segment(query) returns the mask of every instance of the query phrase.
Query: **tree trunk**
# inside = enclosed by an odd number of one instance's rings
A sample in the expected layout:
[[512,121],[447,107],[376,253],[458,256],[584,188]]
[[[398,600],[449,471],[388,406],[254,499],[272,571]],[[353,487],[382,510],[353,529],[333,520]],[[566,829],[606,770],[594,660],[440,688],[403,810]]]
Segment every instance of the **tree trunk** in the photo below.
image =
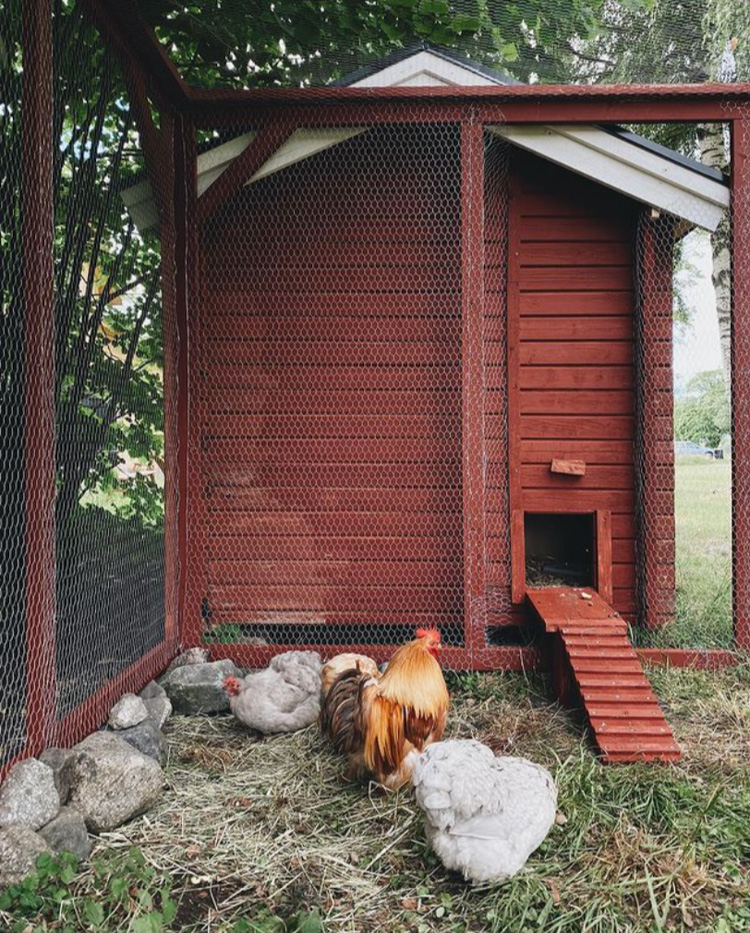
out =
[[[727,388],[729,389],[731,369],[731,264],[730,217],[727,211],[715,232],[711,235],[712,257],[712,280],[714,289],[723,365]],[[697,138],[701,160],[705,165],[725,171],[727,165],[723,127],[720,123],[699,125],[697,132]]]

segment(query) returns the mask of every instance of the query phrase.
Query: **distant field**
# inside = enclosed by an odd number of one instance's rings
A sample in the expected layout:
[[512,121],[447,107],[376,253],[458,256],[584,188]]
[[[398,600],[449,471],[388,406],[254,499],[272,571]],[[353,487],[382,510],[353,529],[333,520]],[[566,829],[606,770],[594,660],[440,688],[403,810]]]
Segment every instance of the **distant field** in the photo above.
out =
[[677,612],[674,624],[657,633],[643,633],[639,641],[643,643],[692,647],[730,647],[732,640],[731,578],[731,462],[692,458],[678,458],[676,470],[677,600]]

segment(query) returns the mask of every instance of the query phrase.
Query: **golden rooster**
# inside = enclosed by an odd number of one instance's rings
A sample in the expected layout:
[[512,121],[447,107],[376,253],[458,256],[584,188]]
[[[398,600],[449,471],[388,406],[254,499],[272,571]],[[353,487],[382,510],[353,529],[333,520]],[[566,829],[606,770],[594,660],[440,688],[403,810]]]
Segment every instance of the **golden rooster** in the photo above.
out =
[[323,733],[329,737],[336,751],[347,756],[349,777],[361,778],[368,775],[384,786],[395,789],[409,782],[417,755],[429,744],[440,740],[444,731],[450,699],[437,656],[441,648],[441,634],[435,629],[418,629],[416,639],[396,650],[383,676],[373,675],[372,670],[362,670],[361,660],[356,660],[338,675],[324,694],[320,722]]

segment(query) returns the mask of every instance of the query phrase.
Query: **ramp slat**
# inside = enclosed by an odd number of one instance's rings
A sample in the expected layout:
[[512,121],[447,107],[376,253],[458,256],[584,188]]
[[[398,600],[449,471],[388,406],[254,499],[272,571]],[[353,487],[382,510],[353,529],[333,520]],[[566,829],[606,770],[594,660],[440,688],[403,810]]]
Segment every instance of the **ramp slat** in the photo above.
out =
[[627,637],[627,625],[593,589],[569,587],[550,587],[527,590],[527,599],[536,620],[551,639],[559,661],[567,670],[561,681],[570,685],[561,689],[561,698],[571,698],[571,688],[576,692],[592,731],[593,739],[604,762],[623,763],[642,761],[678,761],[680,750],[632,645]]

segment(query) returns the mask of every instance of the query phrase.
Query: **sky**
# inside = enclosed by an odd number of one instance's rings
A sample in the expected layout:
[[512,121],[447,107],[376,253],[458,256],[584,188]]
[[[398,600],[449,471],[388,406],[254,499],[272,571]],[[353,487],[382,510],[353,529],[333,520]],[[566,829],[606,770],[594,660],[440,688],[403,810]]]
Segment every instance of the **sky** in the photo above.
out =
[[722,368],[721,353],[713,287],[711,279],[712,262],[709,234],[697,230],[690,233],[685,240],[685,257],[693,268],[689,271],[680,271],[676,277],[676,288],[680,289],[686,303],[691,310],[691,326],[676,325],[674,335],[674,371],[675,381],[678,385],[697,372]]

